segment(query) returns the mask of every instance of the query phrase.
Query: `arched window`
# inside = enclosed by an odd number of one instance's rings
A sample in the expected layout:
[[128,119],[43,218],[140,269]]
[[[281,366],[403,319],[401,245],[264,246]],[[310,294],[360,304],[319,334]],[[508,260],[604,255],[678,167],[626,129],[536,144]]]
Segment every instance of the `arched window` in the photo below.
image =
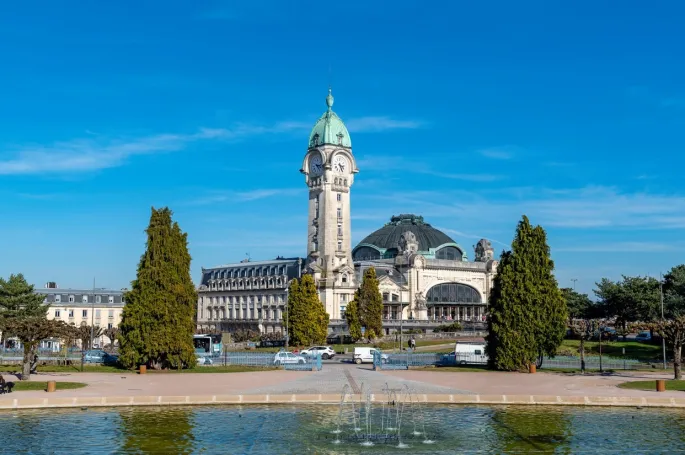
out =
[[457,248],[453,246],[447,246],[438,250],[435,255],[436,259],[452,260],[461,261],[463,256],[461,251]]
[[482,302],[480,295],[477,290],[467,285],[456,283],[446,283],[444,284],[437,285],[429,289],[426,298],[428,304],[460,304],[462,303],[481,304]]
[[364,246],[357,249],[354,253],[354,261],[373,260],[380,259],[380,253],[375,248]]

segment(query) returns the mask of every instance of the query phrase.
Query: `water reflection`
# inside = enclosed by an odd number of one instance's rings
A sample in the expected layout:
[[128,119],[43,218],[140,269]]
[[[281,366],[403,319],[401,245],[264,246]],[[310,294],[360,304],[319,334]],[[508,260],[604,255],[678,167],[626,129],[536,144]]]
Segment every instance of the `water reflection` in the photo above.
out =
[[410,447],[402,450],[387,446],[362,447],[355,443],[334,444],[335,435],[331,433],[337,422],[338,407],[332,406],[272,406],[211,407],[182,407],[48,410],[0,412],[0,447],[3,453],[59,453],[78,454],[101,453],[166,454],[356,454],[363,455],[396,453],[417,454],[453,454],[549,453],[564,454],[587,453],[670,453],[683,453],[683,430],[685,426],[685,410],[663,409],[506,406],[425,406],[426,427],[436,444],[424,445],[421,438],[411,439],[409,427],[403,440]]
[[122,439],[121,452],[129,454],[156,454],[163,453],[187,455],[193,453],[195,449],[194,426],[192,421],[194,412],[192,408],[151,408],[145,409],[135,408],[119,410],[120,416],[119,433]]
[[492,414],[489,423],[497,434],[497,440],[503,451],[507,453],[524,449],[531,452],[542,453],[571,453],[568,443],[570,425],[569,414],[560,408],[549,408],[542,412],[539,408],[529,407],[513,407],[509,408],[496,408]]

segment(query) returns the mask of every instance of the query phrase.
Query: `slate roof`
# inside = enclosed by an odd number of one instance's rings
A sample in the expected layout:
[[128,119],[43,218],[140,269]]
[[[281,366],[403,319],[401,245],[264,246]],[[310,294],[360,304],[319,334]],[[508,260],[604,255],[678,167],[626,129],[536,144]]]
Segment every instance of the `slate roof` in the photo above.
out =
[[380,248],[386,249],[397,248],[401,236],[407,231],[411,231],[416,237],[419,243],[419,251],[427,251],[431,248],[435,248],[446,243],[457,243],[444,233],[434,228],[429,224],[424,222],[423,217],[411,214],[402,214],[397,216],[393,216],[390,222],[381,228],[369,235],[360,242],[360,244],[370,244]]

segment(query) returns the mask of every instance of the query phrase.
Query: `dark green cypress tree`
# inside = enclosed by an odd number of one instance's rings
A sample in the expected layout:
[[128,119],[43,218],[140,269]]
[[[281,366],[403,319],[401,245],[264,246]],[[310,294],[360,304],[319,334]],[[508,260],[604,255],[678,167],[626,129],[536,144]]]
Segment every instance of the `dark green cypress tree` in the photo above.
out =
[[525,215],[517,227],[511,252],[503,252],[494,281],[490,299],[487,342],[487,350],[491,368],[503,370],[516,370],[523,369],[536,362],[541,354],[554,355],[563,338],[566,320],[566,309],[564,300],[553,275],[553,262],[550,258],[544,230],[538,226],[533,228]]
[[359,316],[359,312],[357,300],[358,299],[359,289],[355,293],[354,299],[348,303],[345,313],[345,317],[350,335],[353,341],[356,341],[362,338],[361,327]]
[[190,257],[187,247],[187,236],[172,219],[172,211],[166,207],[158,210],[153,208],[147,232],[146,252],[141,256],[136,278],[132,283],[132,288],[125,297],[127,303],[124,309],[120,326],[120,360],[125,367],[133,368],[142,363],[152,368],[174,368],[193,367],[196,363],[192,337],[194,332],[197,295],[190,276]]
[[298,346],[308,346],[314,344],[322,344],[326,341],[329,317],[319,298],[313,277],[307,274],[299,280],[293,279],[290,285],[288,299],[289,322],[288,327],[289,338],[292,344]]
[[382,320],[383,304],[375,269],[374,267],[370,267],[364,273],[361,285],[355,294],[355,300],[358,305],[359,320],[362,326],[365,327],[365,336],[370,339],[381,336],[383,332],[382,327]]

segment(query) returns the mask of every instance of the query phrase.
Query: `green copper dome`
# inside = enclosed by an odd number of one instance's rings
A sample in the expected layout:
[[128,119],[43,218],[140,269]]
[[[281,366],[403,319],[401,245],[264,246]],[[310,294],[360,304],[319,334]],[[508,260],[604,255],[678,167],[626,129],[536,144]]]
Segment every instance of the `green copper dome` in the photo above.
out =
[[309,147],[313,147],[326,144],[335,145],[351,148],[351,141],[349,133],[342,120],[332,110],[334,100],[329,87],[329,92],[326,98],[327,110],[317,122],[311,132],[309,142]]

